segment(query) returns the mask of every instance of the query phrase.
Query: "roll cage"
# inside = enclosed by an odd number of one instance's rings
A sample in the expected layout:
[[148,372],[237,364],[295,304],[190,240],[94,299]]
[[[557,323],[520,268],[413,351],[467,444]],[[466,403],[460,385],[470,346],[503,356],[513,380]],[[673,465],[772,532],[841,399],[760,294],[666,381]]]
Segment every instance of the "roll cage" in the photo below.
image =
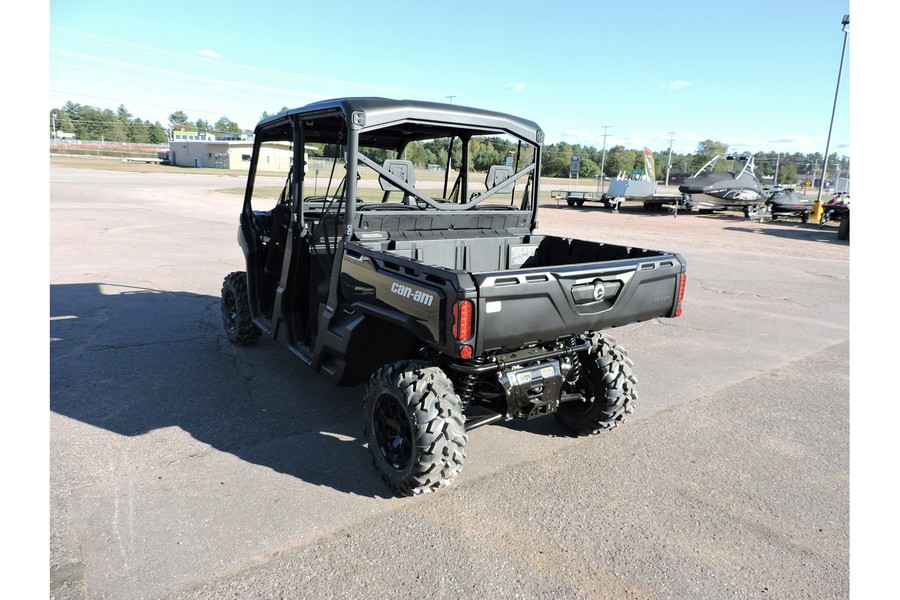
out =
[[[297,222],[306,223],[306,213],[341,213],[341,241],[352,241],[365,213],[388,211],[441,211],[458,213],[475,210],[505,211],[527,213],[528,229],[536,228],[539,165],[544,134],[535,123],[505,114],[445,104],[377,98],[346,98],[320,102],[285,112],[260,122],[255,131],[255,148],[250,168],[244,212],[252,211],[253,180],[259,167],[260,147],[273,143],[290,144],[293,151],[293,163],[280,202],[291,207]],[[403,158],[412,144],[446,144],[447,163],[439,166],[445,172],[440,194],[434,194],[415,184],[413,163]],[[331,149],[334,160],[324,196],[309,193],[304,148],[309,144],[323,144]],[[480,165],[485,178],[483,183],[476,180],[482,176],[473,170],[473,141],[497,142],[505,154],[497,157],[502,164]],[[384,192],[381,202],[363,201],[358,194],[359,168],[369,168],[376,174]],[[344,173],[337,177],[335,165],[342,160]],[[402,196],[401,202],[389,202],[395,192]],[[454,166],[459,172],[450,186],[450,176]],[[331,193],[335,178],[341,180]],[[510,201],[500,203],[507,193]]]

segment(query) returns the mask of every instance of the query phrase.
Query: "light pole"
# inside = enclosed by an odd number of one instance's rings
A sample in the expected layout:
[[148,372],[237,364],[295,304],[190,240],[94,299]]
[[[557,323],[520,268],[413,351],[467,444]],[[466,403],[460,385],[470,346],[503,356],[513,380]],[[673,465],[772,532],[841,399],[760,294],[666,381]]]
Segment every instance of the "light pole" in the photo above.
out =
[[668,157],[666,173],[665,186],[668,187],[669,185],[669,178],[671,166],[672,144],[673,146],[674,136],[676,132],[670,132],[669,146],[668,151]]
[[825,173],[827,172],[828,160],[828,156],[834,119],[839,92],[843,66],[849,28],[849,14],[843,16],[842,23],[842,30],[844,33],[843,44],[837,81],[833,106],[827,139],[823,167],[823,175],[820,181],[816,202],[821,202],[821,197],[825,181]]
[[611,126],[605,125],[601,127],[604,129],[603,140],[603,146],[601,160],[600,176],[601,186],[603,179],[604,175],[605,161],[606,145],[607,131]]

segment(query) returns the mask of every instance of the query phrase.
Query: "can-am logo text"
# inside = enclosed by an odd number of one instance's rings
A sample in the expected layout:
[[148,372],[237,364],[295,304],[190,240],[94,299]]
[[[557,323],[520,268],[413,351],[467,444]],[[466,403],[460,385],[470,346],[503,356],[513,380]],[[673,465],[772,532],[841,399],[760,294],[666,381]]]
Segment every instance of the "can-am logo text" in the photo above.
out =
[[408,286],[395,282],[391,286],[390,290],[394,293],[422,304],[426,306],[431,306],[434,299],[433,295],[423,291],[415,290]]

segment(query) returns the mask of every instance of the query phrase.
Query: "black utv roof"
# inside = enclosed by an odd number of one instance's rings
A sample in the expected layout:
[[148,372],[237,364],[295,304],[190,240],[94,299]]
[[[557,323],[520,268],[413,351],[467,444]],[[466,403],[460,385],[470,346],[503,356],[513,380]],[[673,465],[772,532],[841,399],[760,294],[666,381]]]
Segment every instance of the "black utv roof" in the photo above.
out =
[[[257,129],[258,134],[296,115],[312,117],[342,116],[342,120],[352,124],[360,130],[364,138],[367,131],[382,130],[381,134],[373,134],[385,147],[394,145],[387,138],[402,137],[405,141],[458,135],[462,132],[509,133],[535,145],[543,145],[543,132],[537,124],[529,120],[502,113],[457,105],[411,100],[401,100],[373,97],[351,97],[324,100],[284,112],[259,122]],[[396,129],[393,136],[384,129],[404,125]]]

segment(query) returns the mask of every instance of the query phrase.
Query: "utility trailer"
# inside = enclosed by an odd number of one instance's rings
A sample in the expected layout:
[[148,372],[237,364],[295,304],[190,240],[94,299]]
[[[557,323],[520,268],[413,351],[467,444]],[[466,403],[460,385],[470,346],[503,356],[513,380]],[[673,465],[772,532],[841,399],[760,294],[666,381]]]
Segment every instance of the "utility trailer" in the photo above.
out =
[[691,205],[690,198],[682,194],[655,194],[648,197],[636,199],[642,202],[644,211],[659,211],[667,209],[676,211],[679,210],[691,211]]
[[670,208],[677,213],[678,209],[690,210],[690,199],[688,195],[657,194],[657,183],[655,177],[655,163],[652,151],[646,146],[643,150],[644,166],[644,171],[634,170],[629,173],[622,171],[614,178],[610,180],[608,189],[599,195],[578,193],[582,195],[571,198],[567,197],[567,205],[581,207],[585,201],[597,201],[617,212],[625,201],[637,201],[642,203],[644,210],[649,211]]
[[576,191],[554,190],[550,195],[557,200],[557,202],[564,199],[568,207],[582,207],[585,202],[600,200],[602,198],[590,192]]
[[636,201],[641,202],[644,210],[649,211],[662,210],[667,208],[676,209],[690,210],[690,198],[682,194],[655,194],[639,197],[618,195],[612,191],[597,195],[591,192],[554,190],[550,195],[558,201],[565,200],[568,207],[583,207],[586,202],[593,202],[602,203],[605,208],[609,208],[617,212],[625,201]]
[[[641,202],[645,211],[660,210],[666,207],[683,208],[689,209],[688,198],[681,194],[676,195],[666,194],[657,194],[657,182],[647,175],[627,177],[622,174],[611,180],[608,189],[601,198],[606,208],[612,208],[617,211],[624,202],[629,201]],[[652,163],[648,159],[646,168],[652,175],[653,171]],[[645,155],[649,151],[645,149]]]

